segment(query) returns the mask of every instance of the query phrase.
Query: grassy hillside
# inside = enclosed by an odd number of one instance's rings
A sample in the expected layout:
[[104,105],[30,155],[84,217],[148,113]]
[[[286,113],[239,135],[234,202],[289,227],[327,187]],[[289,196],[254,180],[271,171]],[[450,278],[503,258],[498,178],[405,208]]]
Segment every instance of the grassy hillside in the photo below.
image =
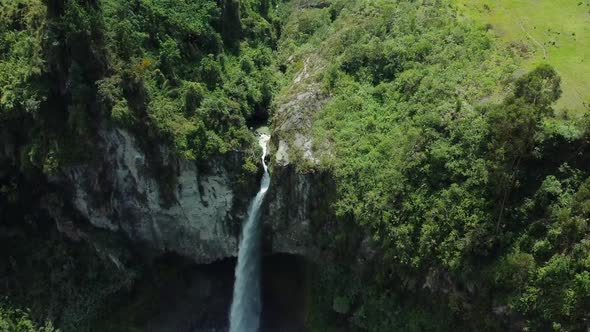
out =
[[590,42],[590,0],[455,0],[459,8],[465,15],[491,27],[497,36],[521,56],[523,69],[528,70],[543,62],[551,64],[558,72],[562,78],[563,95],[555,107],[559,110],[569,109],[578,112],[590,108]]

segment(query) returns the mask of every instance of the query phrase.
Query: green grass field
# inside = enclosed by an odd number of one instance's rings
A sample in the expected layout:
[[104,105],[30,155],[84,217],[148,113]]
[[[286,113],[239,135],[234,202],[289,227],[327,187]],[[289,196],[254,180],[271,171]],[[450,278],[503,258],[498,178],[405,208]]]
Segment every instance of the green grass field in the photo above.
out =
[[590,110],[590,0],[454,0],[463,15],[484,24],[489,24],[499,39],[515,50],[522,59],[522,67],[527,70],[542,62],[546,62],[554,66],[562,78],[562,84],[563,94],[556,106],[558,110],[569,110],[579,113],[586,110]]

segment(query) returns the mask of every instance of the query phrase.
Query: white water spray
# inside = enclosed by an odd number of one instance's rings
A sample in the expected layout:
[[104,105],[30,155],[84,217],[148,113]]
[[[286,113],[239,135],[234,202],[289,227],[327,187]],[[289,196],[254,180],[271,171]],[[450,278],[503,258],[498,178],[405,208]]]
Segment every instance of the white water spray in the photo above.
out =
[[235,280],[233,296],[230,315],[230,332],[254,332],[258,331],[261,308],[260,289],[260,241],[259,212],[262,202],[270,183],[270,178],[265,160],[267,152],[267,145],[270,138],[269,135],[261,134],[259,141],[259,145],[263,148],[262,161],[264,169],[264,173],[259,191],[249,207],[247,220],[243,227],[242,233],[242,237],[239,248],[237,265],[235,273]]

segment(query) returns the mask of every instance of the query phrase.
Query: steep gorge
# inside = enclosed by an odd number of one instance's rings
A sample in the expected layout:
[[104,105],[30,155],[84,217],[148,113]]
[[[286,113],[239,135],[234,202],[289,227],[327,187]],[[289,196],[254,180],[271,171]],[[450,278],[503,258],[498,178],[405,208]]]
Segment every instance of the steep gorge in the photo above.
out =
[[[24,96],[11,105],[2,103],[0,129],[1,236],[7,240],[0,270],[4,293],[15,306],[30,307],[36,320],[50,319],[65,331],[141,328],[164,331],[221,328],[227,324],[232,276],[241,228],[250,199],[256,192],[261,172],[260,164],[245,170],[253,153],[245,125],[265,121],[269,96],[252,101],[258,89],[270,89],[260,78],[244,97],[227,97],[216,90],[223,79],[225,87],[235,83],[240,91],[245,83],[229,75],[261,75],[256,71],[268,65],[267,46],[240,46],[255,54],[240,57],[236,41],[273,39],[268,10],[253,4],[235,17],[238,2],[228,1],[217,19],[214,1],[162,13],[163,3],[134,5],[116,1],[103,2],[65,1],[22,1],[14,4],[2,4],[2,25],[32,36],[31,42],[38,42],[41,67],[36,75],[24,79],[52,82],[50,90],[40,90],[38,109],[28,112],[20,106],[27,102]],[[279,172],[293,179],[287,188],[276,182],[267,199],[275,208],[264,211],[264,255],[286,253],[305,254],[310,248],[310,201],[322,193],[311,193],[312,181],[287,165]],[[112,24],[113,15],[123,15],[131,8],[145,16],[135,21],[154,28],[159,36],[130,51],[143,59],[129,59],[129,43],[121,43],[121,21]],[[195,112],[226,112],[227,107],[240,115],[209,114],[210,120],[219,126],[212,129],[206,121],[203,139],[195,131],[185,134],[196,144],[183,151],[165,131],[178,124],[189,127]],[[262,32],[243,31],[238,33],[217,33],[200,23],[210,19],[212,26],[219,24],[225,29],[255,15],[247,24],[267,24]],[[176,43],[184,47],[181,60],[193,65],[213,61],[189,75],[174,50]],[[184,113],[180,119],[159,113],[180,99]],[[177,307],[184,301],[198,304],[194,313],[165,310],[165,304]],[[194,14],[195,25],[186,25],[173,15],[192,15],[188,9],[209,9]],[[195,80],[195,74],[210,86],[199,83],[189,86],[185,96],[178,96],[178,85],[185,91],[185,80]],[[284,323],[263,317],[262,326],[276,326]],[[149,26],[150,15],[160,16],[161,26]],[[21,289],[38,289],[43,294],[32,298]],[[22,278],[45,266],[37,279]],[[264,278],[276,273],[263,262]],[[33,15],[29,25],[17,25],[26,15]],[[239,73],[230,72],[231,61],[237,61]],[[146,319],[154,310],[166,312],[152,319]],[[3,86],[2,97],[9,96],[11,86]],[[25,245],[30,239],[39,239],[37,247]],[[265,296],[278,299],[277,287]],[[243,101],[243,110],[235,110],[235,100]],[[2,66],[13,65],[2,57]],[[16,55],[18,45],[8,51]],[[295,214],[296,219],[280,219]],[[162,47],[162,34],[168,38]],[[228,145],[223,140],[239,141]],[[216,55],[207,59],[206,52]],[[206,147],[197,140],[209,142]],[[303,186],[306,192],[295,192]],[[232,134],[222,135],[229,128]]]

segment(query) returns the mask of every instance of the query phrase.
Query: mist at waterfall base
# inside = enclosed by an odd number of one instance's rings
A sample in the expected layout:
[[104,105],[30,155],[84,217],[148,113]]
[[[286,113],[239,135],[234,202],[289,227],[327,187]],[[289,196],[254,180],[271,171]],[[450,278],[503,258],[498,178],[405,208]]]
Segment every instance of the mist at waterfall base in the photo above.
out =
[[261,159],[264,168],[264,172],[259,191],[250,205],[248,212],[248,218],[243,227],[242,234],[242,238],[239,247],[238,260],[235,272],[235,280],[233,296],[230,313],[230,332],[253,332],[258,331],[260,318],[261,307],[261,286],[260,288],[261,230],[259,216],[262,203],[270,183],[270,177],[265,159],[267,152],[267,146],[270,136],[261,133],[259,143],[262,148],[263,152]]

